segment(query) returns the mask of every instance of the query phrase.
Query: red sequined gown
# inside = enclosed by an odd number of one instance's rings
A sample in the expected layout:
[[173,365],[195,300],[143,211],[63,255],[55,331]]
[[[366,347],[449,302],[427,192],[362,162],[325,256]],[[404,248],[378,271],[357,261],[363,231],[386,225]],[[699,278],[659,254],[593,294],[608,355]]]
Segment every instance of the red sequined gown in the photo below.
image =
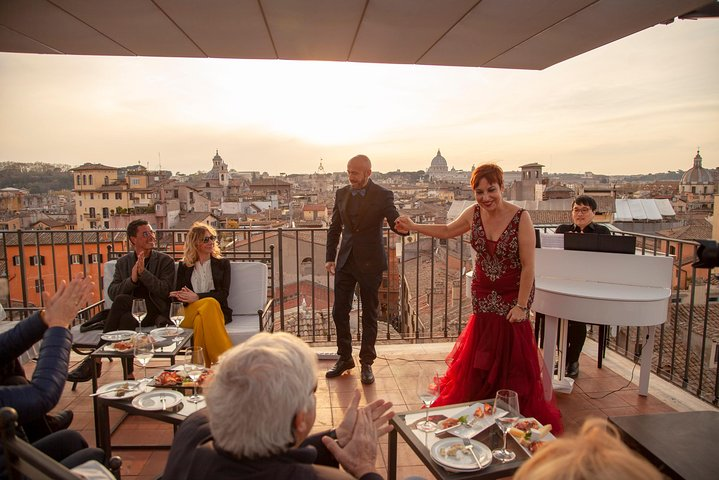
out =
[[[540,358],[530,321],[511,323],[505,318],[517,301],[521,271],[519,252],[518,231],[522,209],[515,214],[497,242],[488,240],[482,224],[479,204],[475,208],[471,234],[471,243],[476,252],[476,261],[472,283],[473,301],[473,313],[447,359],[448,369],[441,385],[440,396],[433,406],[445,405],[494,398],[497,390],[507,388],[518,392],[521,413],[528,417],[534,417],[543,424],[552,423],[555,435],[563,430],[560,413],[552,397],[551,380]],[[527,305],[530,306],[534,295],[534,285]],[[545,400],[545,390],[550,396],[550,400]]]

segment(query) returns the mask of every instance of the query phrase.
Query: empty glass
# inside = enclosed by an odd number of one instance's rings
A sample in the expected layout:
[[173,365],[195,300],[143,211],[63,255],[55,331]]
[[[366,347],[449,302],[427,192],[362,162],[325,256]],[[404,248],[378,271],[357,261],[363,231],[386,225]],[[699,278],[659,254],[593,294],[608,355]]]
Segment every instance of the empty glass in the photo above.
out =
[[[495,422],[503,433],[503,447],[492,451],[494,457],[501,462],[511,461],[516,457],[515,453],[506,449],[507,435],[508,430],[520,419],[520,412],[517,392],[511,390],[503,389],[497,391],[493,407],[492,413],[495,419]],[[502,416],[500,409],[508,413]]]
[[[425,408],[429,408],[434,401],[438,398],[440,391],[440,375],[432,368],[426,367],[421,369],[417,382],[417,386],[416,391],[418,396],[423,403]],[[431,432],[437,429],[437,424],[428,420],[428,409],[425,416],[425,420],[417,423],[417,429],[426,432]]]
[[175,334],[177,335],[179,332],[179,327],[183,320],[185,315],[184,310],[184,306],[182,302],[172,302],[170,308],[170,319],[175,326]]
[[151,336],[143,333],[139,333],[134,336],[133,341],[134,356],[137,361],[144,368],[143,375],[144,379],[147,379],[146,367],[154,355],[154,345]]
[[200,403],[204,398],[203,396],[197,394],[197,381],[205,370],[205,361],[204,352],[202,347],[193,346],[188,348],[185,352],[184,357],[184,362],[183,367],[185,372],[193,382],[193,394],[186,399],[193,403]]
[[138,331],[141,331],[141,324],[143,320],[147,314],[147,310],[146,306],[145,299],[133,299],[132,310],[132,314],[134,318],[138,321]]

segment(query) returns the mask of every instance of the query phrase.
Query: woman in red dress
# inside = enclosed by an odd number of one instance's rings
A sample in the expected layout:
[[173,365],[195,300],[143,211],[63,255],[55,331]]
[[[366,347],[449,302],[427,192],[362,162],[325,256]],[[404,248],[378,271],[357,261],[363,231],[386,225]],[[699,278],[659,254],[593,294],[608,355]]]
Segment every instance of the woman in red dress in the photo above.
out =
[[417,224],[405,215],[397,219],[397,227],[439,238],[451,238],[471,231],[471,243],[476,253],[472,290],[473,313],[447,359],[448,369],[441,385],[440,396],[433,406],[444,405],[493,398],[499,389],[511,389],[518,393],[522,415],[534,417],[543,424],[552,423],[554,434],[563,431],[560,412],[554,402],[550,377],[540,359],[529,318],[529,313],[534,294],[534,263],[535,233],[529,214],[524,210],[503,200],[503,171],[495,164],[486,164],[475,168],[470,181],[478,204],[469,207],[455,220],[448,224]]

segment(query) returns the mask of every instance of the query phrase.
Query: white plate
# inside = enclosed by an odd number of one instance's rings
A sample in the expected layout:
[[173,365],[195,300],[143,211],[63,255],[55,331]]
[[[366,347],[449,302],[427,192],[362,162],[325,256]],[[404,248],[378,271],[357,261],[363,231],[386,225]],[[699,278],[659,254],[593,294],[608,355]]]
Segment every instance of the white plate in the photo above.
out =
[[[98,388],[97,392],[99,397],[106,399],[123,399],[135,397],[143,391],[140,387],[140,381],[128,380],[126,381],[119,381],[104,385]],[[118,396],[116,390],[120,388],[124,384],[126,384],[133,389],[125,392],[122,396]],[[103,395],[102,392],[109,392]]]
[[128,330],[119,330],[117,331],[107,332],[101,335],[101,339],[110,342],[114,342],[126,340],[130,339],[137,332]]
[[107,344],[104,346],[104,350],[109,352],[128,353],[132,354],[133,352],[133,348],[131,348],[120,350],[114,348],[112,344]]
[[[472,425],[460,424],[445,429],[441,429],[434,432],[436,434],[446,432],[464,438],[471,438],[475,436],[486,429],[495,424],[494,416],[488,415],[475,419],[474,414],[478,407],[484,408],[484,403],[478,402],[462,410],[456,414],[453,418],[458,418],[465,416]],[[499,417],[506,415],[504,410],[499,409]]]
[[169,409],[181,403],[184,397],[182,393],[172,390],[152,390],[154,391],[144,393],[135,397],[132,402],[133,406],[141,410],[152,411],[158,411],[163,410],[163,403],[161,399],[164,398],[164,405],[165,409]]
[[[530,430],[532,431],[532,440],[537,440],[546,442],[555,440],[556,438],[551,432],[546,435],[541,439],[537,438],[536,439],[537,435],[534,430]],[[531,458],[532,454],[528,448],[517,438],[510,434],[507,435],[513,438],[526,453],[527,453]],[[542,424],[532,417],[521,418],[520,422],[523,420],[533,420],[537,422],[541,428]]]
[[177,332],[175,331],[175,327],[164,327],[162,328],[153,329],[150,333],[154,338],[171,338],[181,334],[184,332],[184,329],[180,327],[177,328]]
[[[462,439],[452,438],[445,438],[432,445],[430,453],[432,459],[449,471],[460,472],[476,471],[489,465],[492,461],[492,451],[484,444],[475,440],[469,440],[472,444],[474,452],[481,463],[479,466],[470,452],[464,448]],[[454,456],[441,455],[441,450],[450,448],[455,445],[459,445],[463,448]]]

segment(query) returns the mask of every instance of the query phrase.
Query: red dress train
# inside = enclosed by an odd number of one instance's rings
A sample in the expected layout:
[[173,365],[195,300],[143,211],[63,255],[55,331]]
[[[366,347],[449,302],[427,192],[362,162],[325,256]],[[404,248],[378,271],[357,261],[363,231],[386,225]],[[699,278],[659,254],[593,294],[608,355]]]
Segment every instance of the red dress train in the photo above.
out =
[[[493,399],[498,389],[511,389],[518,393],[522,415],[535,418],[543,424],[551,423],[555,434],[561,433],[563,429],[560,412],[555,403],[552,391],[551,380],[540,358],[530,322],[509,323],[506,316],[517,300],[521,270],[519,255],[518,230],[520,218],[523,210],[519,210],[496,242],[487,239],[481,220],[479,204],[475,208],[470,241],[477,254],[472,285],[473,313],[447,359],[448,368],[441,386],[439,399],[432,406],[438,406],[485,399]],[[533,285],[529,305],[535,295]]]

